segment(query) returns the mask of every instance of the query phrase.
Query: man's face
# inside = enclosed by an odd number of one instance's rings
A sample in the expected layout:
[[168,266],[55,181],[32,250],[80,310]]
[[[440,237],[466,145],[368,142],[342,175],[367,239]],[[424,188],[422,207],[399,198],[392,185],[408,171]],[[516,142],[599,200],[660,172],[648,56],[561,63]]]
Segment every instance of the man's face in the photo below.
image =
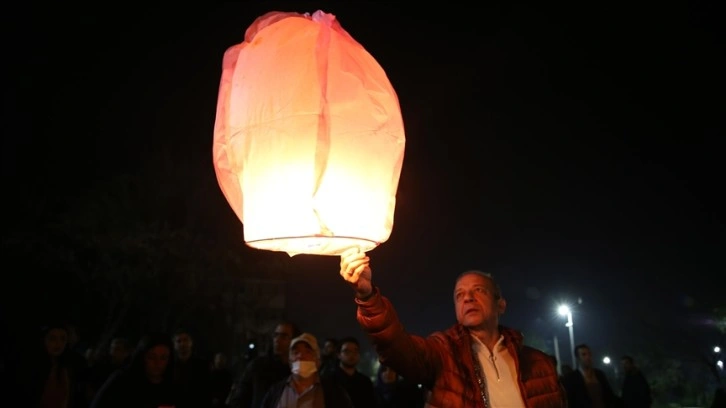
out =
[[360,354],[358,345],[352,342],[346,342],[341,345],[341,349],[338,357],[339,357],[341,364],[349,368],[356,367],[360,359]]
[[588,348],[581,348],[577,350],[577,358],[581,367],[586,368],[591,368],[592,366],[592,354],[590,349]]
[[292,338],[293,330],[291,326],[286,324],[278,324],[273,333],[273,350],[274,354],[280,356],[284,356],[289,350],[290,345]]
[[326,341],[323,349],[322,354],[327,357],[330,356],[334,356],[336,352],[336,345],[334,342],[330,341]]
[[174,346],[176,354],[180,360],[184,361],[190,357],[192,352],[193,343],[192,339],[190,335],[186,333],[181,333],[174,336]]
[[213,363],[215,368],[218,369],[222,369],[226,367],[227,362],[226,357],[225,355],[221,353],[217,353],[214,357]]
[[622,359],[621,361],[621,365],[622,369],[625,373],[629,373],[630,372],[634,369],[634,365],[633,364],[630,360],[626,359]]
[[170,351],[167,346],[161,345],[157,345],[148,350],[144,355],[144,360],[145,372],[148,378],[153,381],[157,381],[162,378],[170,360]]
[[53,357],[57,357],[61,355],[65,349],[68,341],[67,331],[62,329],[57,328],[53,328],[47,332],[44,339],[46,350],[49,355]]
[[314,350],[310,345],[303,341],[298,341],[295,346],[290,349],[289,354],[289,360],[291,363],[297,361],[316,361],[317,356]]
[[398,376],[395,370],[390,367],[386,367],[382,369],[380,373],[380,377],[382,382],[388,384],[394,383],[398,380]]
[[476,274],[468,274],[461,277],[457,283],[454,292],[454,298],[457,321],[466,327],[473,328],[480,327],[484,325],[497,325],[499,316],[503,313],[506,307],[506,302],[498,296],[498,290],[490,278]]
[[121,341],[113,340],[110,346],[109,354],[113,363],[118,364],[122,363],[130,354],[130,351],[125,344]]

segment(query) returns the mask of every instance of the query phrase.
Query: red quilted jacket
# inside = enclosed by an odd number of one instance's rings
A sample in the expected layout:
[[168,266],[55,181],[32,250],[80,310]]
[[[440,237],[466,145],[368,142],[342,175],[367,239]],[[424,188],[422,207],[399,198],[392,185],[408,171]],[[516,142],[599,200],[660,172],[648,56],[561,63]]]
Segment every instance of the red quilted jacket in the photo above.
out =
[[[393,307],[387,298],[381,296],[376,287],[374,296],[364,301],[356,299],[358,305],[357,318],[363,330],[367,332],[382,362],[390,366],[410,381],[422,384],[430,390],[426,407],[485,408],[474,367],[471,339],[467,329],[458,323],[444,331],[435,332],[426,338],[408,334],[400,322]],[[558,378],[555,366],[551,358],[543,352],[522,344],[522,335],[517,331],[500,326],[500,331],[504,338],[504,344],[515,360],[519,374],[519,387],[527,408],[555,408],[566,407],[566,396]]]

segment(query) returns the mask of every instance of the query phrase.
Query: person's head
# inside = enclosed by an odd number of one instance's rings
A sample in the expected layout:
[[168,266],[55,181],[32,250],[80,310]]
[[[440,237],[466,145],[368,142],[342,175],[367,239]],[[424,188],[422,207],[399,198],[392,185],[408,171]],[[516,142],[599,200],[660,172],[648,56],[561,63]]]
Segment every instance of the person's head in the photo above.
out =
[[303,333],[290,341],[289,352],[289,359],[292,375],[297,378],[310,378],[319,368],[321,359],[320,355],[320,351],[317,340],[311,333]]
[[43,328],[43,339],[45,350],[49,357],[54,358],[59,358],[64,352],[68,344],[68,332],[66,327],[61,324],[54,324]]
[[97,359],[97,351],[93,348],[90,347],[86,349],[84,353],[84,357],[89,367],[95,364]]
[[184,362],[188,360],[191,357],[193,349],[193,339],[191,335],[188,330],[179,328],[175,331],[173,337],[174,351],[179,361]]
[[286,321],[280,321],[275,327],[272,334],[272,353],[277,356],[283,359],[283,361],[287,359],[291,342],[292,339],[299,336],[300,334],[297,326],[290,322]]
[[213,361],[213,365],[214,369],[218,369],[217,370],[226,368],[227,364],[227,358],[225,354],[220,352],[215,354]]
[[70,324],[66,324],[66,330],[68,335],[68,339],[67,343],[69,348],[72,348],[76,346],[80,340],[80,336],[78,328],[75,324],[68,323]]
[[378,378],[381,383],[386,384],[392,384],[398,382],[398,375],[396,371],[392,368],[386,365],[381,363],[378,370]]
[[506,310],[506,302],[498,286],[490,274],[475,270],[471,270],[460,274],[456,281],[454,292],[454,299],[457,321],[467,328],[487,328],[494,329],[499,325],[499,317]]
[[635,370],[635,364],[633,358],[630,356],[626,355],[621,358],[621,366],[622,370],[626,373],[629,373]]
[[354,337],[346,337],[341,339],[338,357],[341,366],[345,368],[355,368],[360,360],[360,346],[358,340]]
[[322,351],[322,357],[326,358],[329,357],[335,357],[336,354],[338,349],[338,343],[337,339],[333,338],[329,338],[325,339],[324,344]]
[[109,348],[109,354],[111,361],[113,365],[120,365],[124,363],[130,355],[132,351],[127,339],[125,338],[118,337],[111,340]]
[[172,360],[172,354],[174,347],[170,338],[166,333],[149,333],[141,338],[133,355],[130,370],[136,375],[144,378],[151,383],[159,383],[170,376]]
[[588,369],[593,367],[592,358],[592,354],[590,349],[588,345],[584,344],[580,344],[575,347],[575,354],[579,367]]

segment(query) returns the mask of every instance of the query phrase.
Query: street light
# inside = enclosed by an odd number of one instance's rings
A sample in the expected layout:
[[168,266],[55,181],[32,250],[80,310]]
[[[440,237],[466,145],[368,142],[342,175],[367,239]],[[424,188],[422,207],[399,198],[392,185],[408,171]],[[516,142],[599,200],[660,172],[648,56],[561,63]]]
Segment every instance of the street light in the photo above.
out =
[[570,308],[566,305],[561,305],[558,309],[559,314],[567,317],[566,327],[570,328],[569,329],[570,345],[570,350],[572,359],[573,369],[577,369],[576,358],[574,348],[575,348],[574,333],[574,325],[572,315]]
[[612,361],[610,357],[609,356],[605,356],[602,361],[603,361],[604,364],[609,367],[612,367],[615,379],[616,378],[617,380],[618,376],[618,372],[617,365],[613,364],[611,366]]
[[555,335],[553,340],[554,344],[555,358],[557,362],[557,366],[556,368],[558,372],[558,374],[562,374],[562,368],[561,370],[562,362],[560,358],[559,348],[558,337]]

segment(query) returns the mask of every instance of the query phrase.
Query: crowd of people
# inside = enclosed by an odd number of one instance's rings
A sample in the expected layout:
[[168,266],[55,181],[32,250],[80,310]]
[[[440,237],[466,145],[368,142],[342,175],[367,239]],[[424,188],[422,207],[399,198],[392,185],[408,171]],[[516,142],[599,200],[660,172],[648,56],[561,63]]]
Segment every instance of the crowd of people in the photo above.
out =
[[621,363],[624,371],[621,393],[617,396],[604,373],[593,365],[591,349],[585,343],[576,347],[577,368],[558,374],[557,363],[552,356],[524,344],[522,336],[516,329],[501,325],[500,318],[508,306],[501,289],[490,274],[475,270],[462,272],[454,282],[453,300],[456,318],[452,326],[423,337],[408,333],[390,301],[373,282],[369,256],[352,248],[341,255],[340,274],[353,290],[357,307],[356,317],[378,357],[379,367],[373,379],[360,371],[360,342],[356,337],[326,338],[320,343],[314,334],[302,331],[291,321],[279,321],[271,334],[271,349],[249,361],[236,371],[229,368],[225,354],[218,353],[210,362],[194,354],[194,338],[188,330],[180,329],[172,333],[146,333],[134,348],[126,338],[112,338],[106,359],[96,361],[86,358],[69,346],[70,327],[58,324],[45,327],[42,336],[42,357],[18,378],[16,394],[27,400],[28,406],[102,408],[117,407],[282,408],[291,407],[328,408],[489,407],[647,408],[653,404],[649,384],[630,356],[623,356]]

